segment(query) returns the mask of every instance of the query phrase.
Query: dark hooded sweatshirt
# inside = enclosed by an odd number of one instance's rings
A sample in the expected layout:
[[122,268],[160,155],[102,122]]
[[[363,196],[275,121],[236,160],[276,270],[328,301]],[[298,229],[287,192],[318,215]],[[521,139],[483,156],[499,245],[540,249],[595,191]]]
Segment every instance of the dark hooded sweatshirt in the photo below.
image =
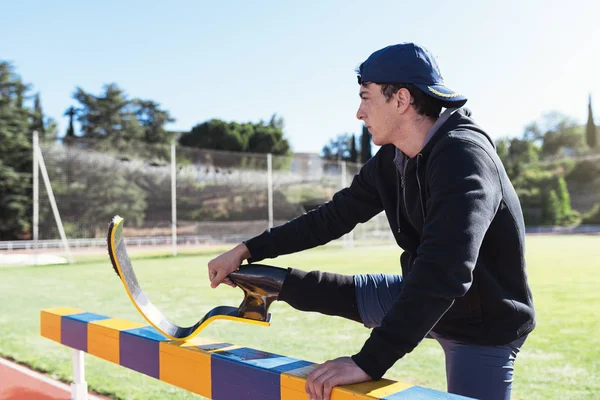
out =
[[460,109],[452,114],[415,157],[407,160],[402,177],[393,163],[396,153],[394,145],[384,145],[361,169],[350,186],[336,193],[331,201],[283,225],[273,228],[246,242],[254,262],[323,245],[348,233],[359,223],[364,223],[380,212],[385,212],[397,243],[404,251],[400,258],[404,284],[401,293],[379,327],[374,328],[361,350],[351,358],[373,379],[379,379],[396,361],[415,348],[431,330],[444,337],[471,344],[488,345],[504,345],[531,332],[535,325],[535,313],[527,278],[524,249],[525,227],[519,200],[489,137],[471,118],[468,110]]

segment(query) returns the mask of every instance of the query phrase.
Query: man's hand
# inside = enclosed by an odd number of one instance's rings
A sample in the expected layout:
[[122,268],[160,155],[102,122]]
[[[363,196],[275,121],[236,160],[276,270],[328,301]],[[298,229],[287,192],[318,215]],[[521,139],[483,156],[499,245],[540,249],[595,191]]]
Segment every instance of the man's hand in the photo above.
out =
[[329,400],[331,392],[334,386],[358,383],[372,380],[372,378],[368,375],[359,367],[354,362],[350,357],[342,357],[334,360],[328,361],[320,365],[308,375],[306,383],[306,392],[311,400]]
[[237,287],[227,276],[238,269],[244,260],[250,258],[250,252],[244,243],[241,243],[234,248],[216,257],[208,263],[208,273],[212,288],[216,288],[220,283],[224,283],[232,287]]

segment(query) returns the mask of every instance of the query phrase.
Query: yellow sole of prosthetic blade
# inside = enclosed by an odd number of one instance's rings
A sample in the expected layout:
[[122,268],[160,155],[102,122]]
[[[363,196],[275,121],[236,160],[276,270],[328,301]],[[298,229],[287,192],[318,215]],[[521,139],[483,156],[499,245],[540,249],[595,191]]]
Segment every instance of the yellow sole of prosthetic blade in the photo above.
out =
[[120,278],[131,301],[147,322],[161,333],[170,339],[179,341],[186,340],[196,335],[212,322],[218,320],[227,320],[265,326],[269,326],[270,322],[237,317],[238,307],[220,306],[214,308],[195,324],[188,327],[181,327],[170,321],[149,299],[142,289],[137,279],[123,239],[122,230],[124,219],[115,215],[109,226],[108,241],[108,250],[111,261]]

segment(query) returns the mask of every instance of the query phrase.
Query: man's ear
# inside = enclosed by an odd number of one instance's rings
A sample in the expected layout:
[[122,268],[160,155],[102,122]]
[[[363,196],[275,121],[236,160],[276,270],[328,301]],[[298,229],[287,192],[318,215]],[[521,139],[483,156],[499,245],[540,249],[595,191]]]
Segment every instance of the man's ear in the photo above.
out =
[[410,107],[412,98],[410,93],[408,89],[404,88],[400,88],[397,93],[396,91],[395,98],[397,106],[399,112],[403,113],[404,112]]

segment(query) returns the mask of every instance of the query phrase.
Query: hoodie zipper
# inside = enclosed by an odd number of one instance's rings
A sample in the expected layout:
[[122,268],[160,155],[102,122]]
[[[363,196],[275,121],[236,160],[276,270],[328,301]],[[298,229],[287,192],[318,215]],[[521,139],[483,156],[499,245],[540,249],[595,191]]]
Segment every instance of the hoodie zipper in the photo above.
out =
[[418,194],[419,202],[421,207],[421,211],[423,220],[423,225],[425,222],[425,206],[423,202],[422,191],[421,182],[420,184],[419,167],[419,162],[422,155],[420,152],[417,156],[416,175],[419,192]]
[[[409,222],[416,231],[417,229],[414,223],[410,217],[410,214],[407,207],[406,196],[405,179],[407,166],[409,161],[410,160],[406,159],[403,166],[403,173],[400,177],[400,187],[397,188],[397,196],[398,200],[397,205],[397,232],[401,234],[400,223],[400,189],[401,187],[402,192],[402,196],[404,204],[404,208],[406,213],[407,218]],[[422,154],[418,152],[416,162],[417,162],[416,169],[416,176],[418,187],[418,198],[421,210],[423,220],[423,224],[425,221],[425,208],[423,203],[422,192],[422,188],[419,175],[419,171],[420,159],[422,156]],[[397,169],[397,175],[400,175]]]
[[406,159],[404,163],[403,168],[402,180],[401,180],[403,200],[407,218],[409,222],[413,227],[416,231],[416,227],[412,220],[411,220],[409,211],[408,210],[406,200],[406,194],[405,181],[406,171],[409,160],[410,159]]
[[[397,227],[397,233],[401,233],[400,222],[400,215],[401,211],[400,206],[400,193],[401,187],[403,191],[404,189],[404,177],[400,175],[400,173],[396,167],[396,171],[397,179],[396,183],[397,193],[397,213],[396,217]],[[400,185],[398,185],[398,180],[400,180]]]

